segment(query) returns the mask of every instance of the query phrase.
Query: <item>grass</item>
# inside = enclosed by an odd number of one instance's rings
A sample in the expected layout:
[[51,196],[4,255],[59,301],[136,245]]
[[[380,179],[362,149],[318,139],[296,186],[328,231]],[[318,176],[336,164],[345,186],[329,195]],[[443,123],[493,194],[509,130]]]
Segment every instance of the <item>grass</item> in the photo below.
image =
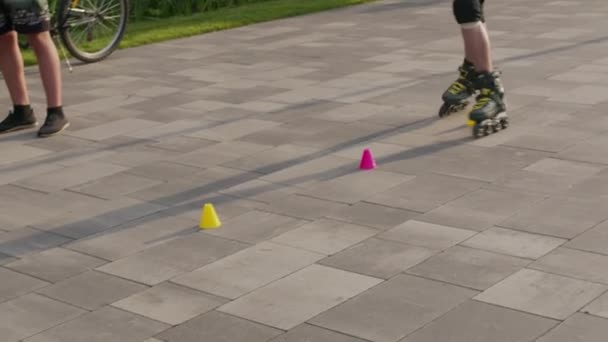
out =
[[[231,8],[224,8],[208,12],[200,13],[190,16],[183,16],[132,22],[129,27],[119,48],[130,48],[163,41],[197,35],[209,32],[228,29],[256,23],[295,16],[374,1],[376,0],[270,0],[263,2],[253,3]],[[26,65],[35,65],[37,60],[31,51],[24,51],[23,55]]]

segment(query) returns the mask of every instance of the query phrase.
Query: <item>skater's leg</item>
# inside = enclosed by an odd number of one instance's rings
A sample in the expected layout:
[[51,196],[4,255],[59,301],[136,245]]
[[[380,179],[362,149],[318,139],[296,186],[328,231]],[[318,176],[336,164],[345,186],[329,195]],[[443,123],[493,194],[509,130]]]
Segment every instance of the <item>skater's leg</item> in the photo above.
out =
[[483,11],[484,0],[453,0],[453,11],[457,22],[461,27],[461,32],[464,44],[465,59],[475,65],[476,72],[489,72],[493,71],[490,41],[485,22]]
[[489,72],[493,71],[493,67],[490,42],[485,23],[478,22],[478,23],[470,25],[464,25],[461,27],[462,35],[464,42],[466,58],[472,62],[475,66],[476,71],[481,72]]

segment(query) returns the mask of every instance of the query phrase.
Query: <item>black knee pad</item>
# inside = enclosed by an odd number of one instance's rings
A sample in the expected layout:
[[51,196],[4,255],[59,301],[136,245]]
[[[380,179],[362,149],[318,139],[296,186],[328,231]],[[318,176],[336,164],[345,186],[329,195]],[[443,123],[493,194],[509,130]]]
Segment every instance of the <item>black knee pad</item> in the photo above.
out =
[[484,14],[483,9],[484,0],[453,0],[453,12],[457,22],[462,25],[463,24],[468,24],[480,22],[485,22]]

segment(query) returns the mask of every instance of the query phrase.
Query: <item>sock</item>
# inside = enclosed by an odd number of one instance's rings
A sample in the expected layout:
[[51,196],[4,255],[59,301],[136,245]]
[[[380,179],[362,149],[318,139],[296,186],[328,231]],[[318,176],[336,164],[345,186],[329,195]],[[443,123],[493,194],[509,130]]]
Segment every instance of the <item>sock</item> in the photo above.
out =
[[47,115],[52,115],[52,114],[60,116],[64,116],[63,110],[62,106],[58,106],[60,107],[51,107],[47,108]]
[[29,105],[14,105],[14,112],[16,115],[23,116],[29,114],[31,110],[31,106]]

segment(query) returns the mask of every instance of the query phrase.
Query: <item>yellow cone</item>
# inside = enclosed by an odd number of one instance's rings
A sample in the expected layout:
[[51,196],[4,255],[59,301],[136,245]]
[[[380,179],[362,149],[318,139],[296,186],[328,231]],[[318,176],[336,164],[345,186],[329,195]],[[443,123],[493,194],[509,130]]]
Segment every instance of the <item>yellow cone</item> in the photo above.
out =
[[203,208],[201,217],[200,226],[201,229],[214,229],[220,227],[221,223],[218,217],[212,204],[206,203]]

